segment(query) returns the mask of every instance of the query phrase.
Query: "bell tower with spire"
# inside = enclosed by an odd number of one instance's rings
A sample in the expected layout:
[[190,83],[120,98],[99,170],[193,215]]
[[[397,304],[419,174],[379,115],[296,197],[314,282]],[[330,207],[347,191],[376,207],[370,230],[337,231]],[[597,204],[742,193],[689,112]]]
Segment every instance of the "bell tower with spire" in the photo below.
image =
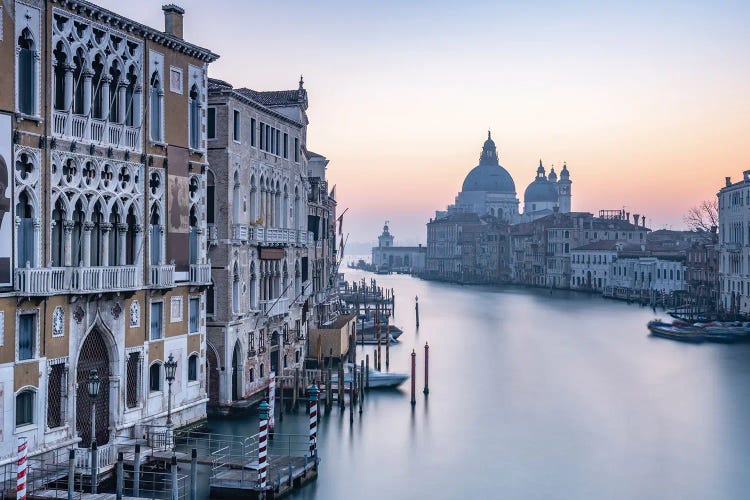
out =
[[571,193],[572,183],[570,179],[570,173],[565,162],[563,168],[560,173],[560,177],[556,184],[557,185],[559,205],[559,211],[562,213],[569,213],[571,210]]

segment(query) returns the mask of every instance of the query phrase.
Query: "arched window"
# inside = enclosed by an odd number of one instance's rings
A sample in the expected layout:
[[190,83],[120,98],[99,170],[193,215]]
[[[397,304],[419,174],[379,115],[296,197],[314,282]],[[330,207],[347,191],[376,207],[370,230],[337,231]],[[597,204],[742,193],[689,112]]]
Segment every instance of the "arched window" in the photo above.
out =
[[18,109],[22,114],[32,115],[36,115],[36,74],[35,45],[30,29],[26,28],[22,31],[18,41],[18,76],[17,80],[18,84]]
[[92,81],[92,114],[93,118],[100,119],[104,118],[103,99],[102,101],[103,91],[102,78],[104,67],[101,54],[99,54],[93,59],[92,68],[94,73]]
[[188,361],[188,381],[198,381],[198,373],[197,369],[198,363],[198,355],[194,353],[189,356]]
[[53,210],[52,215],[53,224],[51,230],[51,251],[52,265],[58,267],[63,267],[65,262],[64,255],[64,230],[65,212],[62,200],[58,199]]
[[25,389],[18,393],[16,397],[16,427],[33,424],[35,421],[35,391],[31,389]]
[[295,352],[295,363],[299,363],[300,361],[300,351],[298,350],[296,351]]
[[257,189],[255,176],[251,174],[250,185],[250,199],[249,203],[250,219],[251,222],[255,222],[258,218],[257,205]]
[[73,108],[72,110],[74,114],[82,115],[84,111],[84,80],[83,76],[85,61],[83,51],[80,47],[73,57],[73,83],[74,87],[73,96]]
[[71,249],[72,257],[71,264],[75,267],[82,263],[83,254],[82,250],[83,234],[83,228],[85,216],[82,202],[80,199],[76,202],[76,206],[73,215],[73,231],[71,236],[72,240]]
[[151,77],[150,83],[151,87],[150,94],[150,136],[152,141],[158,142],[162,142],[162,102],[164,93],[163,92],[161,79],[159,74],[156,70]]
[[102,226],[104,220],[101,205],[98,200],[94,206],[94,210],[91,216],[92,227],[90,235],[90,266],[102,266],[102,254],[101,256],[103,235]]
[[119,123],[124,119],[120,112],[120,103],[124,97],[120,95],[120,91],[119,90],[122,83],[121,72],[118,61],[114,60],[109,70],[109,74],[111,81],[109,88],[110,97],[108,118],[110,122]]
[[240,298],[239,290],[240,282],[239,284],[240,279],[239,274],[237,263],[235,262],[233,267],[232,288],[232,309],[235,314],[239,314],[240,310],[239,302]]
[[21,219],[18,226],[17,235],[18,262],[25,268],[28,264],[32,267],[36,266],[35,251],[35,243],[33,221],[33,209],[26,191],[22,191],[18,197],[18,201],[16,207],[16,217]]
[[294,202],[294,229],[300,229],[300,202],[301,204],[300,198],[299,187],[295,185]]
[[150,259],[151,265],[160,265],[161,263],[162,237],[159,212],[156,203],[152,207],[150,219]]
[[190,143],[190,147],[194,149],[199,149],[201,145],[200,140],[200,126],[201,122],[200,111],[200,96],[197,85],[192,85],[189,95],[189,121]]
[[64,50],[64,46],[62,42],[59,41],[53,53],[54,57],[54,109],[63,111],[67,111],[65,108],[66,93],[65,76],[68,64],[67,55]]
[[115,266],[120,264],[120,253],[125,250],[120,247],[120,240],[118,227],[121,222],[121,218],[118,206],[114,205],[109,217],[110,228],[107,235],[108,239],[108,266]]
[[134,108],[135,90],[137,79],[134,66],[131,66],[125,78],[126,87],[125,94],[125,114],[124,121],[127,126],[134,126],[134,112],[140,112]]
[[260,365],[259,371],[259,375],[261,379],[265,376],[264,373],[264,365],[262,362]]
[[250,383],[254,382],[254,368],[250,368],[249,373],[249,381]]
[[288,189],[287,185],[284,185],[283,190],[283,198],[281,218],[282,227],[287,228],[289,225],[289,196]]
[[136,257],[141,249],[136,248],[136,227],[138,223],[135,214],[135,210],[133,206],[131,206],[128,212],[126,219],[127,228],[125,242],[126,260],[125,258],[126,265],[134,265],[136,262]]
[[155,362],[150,366],[149,371],[149,388],[152,392],[156,391],[160,391],[162,386],[161,383],[161,362]]

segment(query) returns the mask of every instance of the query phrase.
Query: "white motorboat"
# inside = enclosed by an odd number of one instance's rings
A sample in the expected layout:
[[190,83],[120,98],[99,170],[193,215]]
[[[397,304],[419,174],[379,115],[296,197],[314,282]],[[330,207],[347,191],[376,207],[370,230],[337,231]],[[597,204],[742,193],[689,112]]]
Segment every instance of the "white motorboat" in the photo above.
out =
[[[409,378],[407,374],[387,372],[381,372],[371,368],[369,371],[369,388],[394,388],[399,386]],[[353,365],[347,364],[347,370],[344,375],[344,383],[347,384],[351,383],[353,379],[351,370]],[[333,384],[338,384],[338,374],[334,373],[331,376]]]

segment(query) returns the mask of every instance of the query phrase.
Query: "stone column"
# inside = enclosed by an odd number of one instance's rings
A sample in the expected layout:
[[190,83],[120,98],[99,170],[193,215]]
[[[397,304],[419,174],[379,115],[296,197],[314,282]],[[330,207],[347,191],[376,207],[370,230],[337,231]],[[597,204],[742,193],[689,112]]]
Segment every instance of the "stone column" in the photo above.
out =
[[140,128],[142,123],[142,85],[136,85],[134,90],[133,103],[133,128]]
[[41,231],[42,223],[41,218],[35,217],[33,220],[33,234],[34,232],[33,241],[35,263],[38,263],[38,265],[42,266],[44,265],[40,258],[41,253],[40,251],[42,239],[41,236]]
[[102,115],[105,121],[110,121],[110,89],[111,77],[107,75],[102,77],[101,82],[101,97]]
[[117,122],[124,124],[126,115],[126,86],[125,82],[119,83],[117,88],[118,96],[118,118]]
[[83,262],[83,266],[90,267],[91,245],[91,232],[94,228],[94,222],[85,221],[83,225],[83,239],[82,246]]
[[88,117],[89,113],[90,115],[92,100],[92,82],[93,72],[87,69],[83,73],[83,115]]
[[117,257],[117,265],[123,266],[126,265],[126,261],[127,251],[126,247],[127,243],[127,235],[128,225],[124,223],[118,223],[117,226],[118,248],[119,251]]
[[[109,258],[109,233],[113,228],[113,224],[109,223],[100,223],[101,233],[101,245],[100,249],[101,255],[101,266],[105,267],[110,265]],[[116,263],[112,263],[113,265]]]
[[159,225],[160,235],[160,259],[159,264],[162,265],[166,262],[165,248],[166,248],[164,235],[166,227],[164,224]]
[[65,134],[70,136],[71,132],[72,122],[71,116],[72,110],[74,78],[73,77],[73,65],[65,65],[64,86],[64,110],[67,115],[65,122]]
[[[144,252],[142,251],[143,247],[143,226],[140,224],[136,224],[134,227],[134,245],[136,253],[134,257],[134,265],[137,266],[139,275],[142,272],[142,257]],[[143,284],[142,276],[138,283]],[[122,254],[123,256],[127,253],[123,250]]]
[[65,220],[61,223],[63,224],[64,254],[64,266],[69,267],[73,265],[72,260],[72,233],[75,223],[70,220]]

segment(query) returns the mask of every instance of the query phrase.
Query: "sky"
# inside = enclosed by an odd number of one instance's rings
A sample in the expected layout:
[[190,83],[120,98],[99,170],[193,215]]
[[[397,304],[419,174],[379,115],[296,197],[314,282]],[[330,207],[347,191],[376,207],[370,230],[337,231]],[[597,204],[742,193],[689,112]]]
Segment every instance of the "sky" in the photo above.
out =
[[[467,173],[476,165],[489,128],[497,145],[501,164],[513,175],[521,205],[526,186],[533,180],[539,159],[558,170],[566,161],[571,174],[573,210],[596,212],[601,209],[621,209],[646,215],[650,228],[683,228],[682,217],[689,207],[714,196],[728,175],[738,179],[750,165],[749,119],[750,115],[750,1],[599,2],[495,1],[308,1],[183,0],[176,2],[185,9],[185,39],[221,55],[209,68],[209,75],[258,90],[294,89],[302,73],[309,98],[308,148],[329,158],[329,184],[337,186],[339,212],[348,208],[344,225],[351,246],[373,241],[387,219],[398,245],[425,243],[428,218],[452,203]],[[161,3],[150,0],[99,0],[99,5],[163,30]]]

